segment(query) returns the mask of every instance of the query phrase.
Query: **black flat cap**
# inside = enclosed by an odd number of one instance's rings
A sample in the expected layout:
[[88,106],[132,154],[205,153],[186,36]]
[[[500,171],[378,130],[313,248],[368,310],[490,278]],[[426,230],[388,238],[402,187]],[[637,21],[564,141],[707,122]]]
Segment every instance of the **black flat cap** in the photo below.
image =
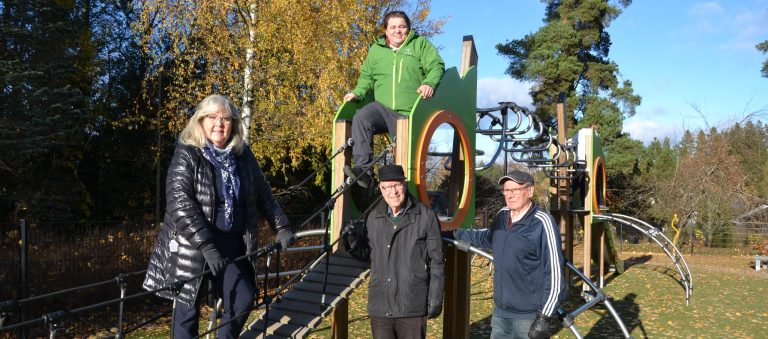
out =
[[403,168],[399,165],[384,165],[379,168],[378,175],[380,181],[403,181],[406,179]]

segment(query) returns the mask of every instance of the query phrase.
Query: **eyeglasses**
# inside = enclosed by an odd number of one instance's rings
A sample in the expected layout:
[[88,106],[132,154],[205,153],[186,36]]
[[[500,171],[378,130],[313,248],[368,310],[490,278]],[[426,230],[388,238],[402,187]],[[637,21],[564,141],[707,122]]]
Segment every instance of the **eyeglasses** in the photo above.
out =
[[518,188],[502,189],[503,194],[512,195],[518,195],[520,194],[531,186],[525,185],[527,186],[520,187]]
[[231,124],[233,120],[233,116],[221,116],[213,114],[209,114],[205,116],[206,120],[214,124],[215,124],[220,120],[223,124],[227,125]]
[[387,186],[379,186],[381,191],[384,192],[389,192],[394,191],[403,187],[403,184],[401,183],[397,183]]

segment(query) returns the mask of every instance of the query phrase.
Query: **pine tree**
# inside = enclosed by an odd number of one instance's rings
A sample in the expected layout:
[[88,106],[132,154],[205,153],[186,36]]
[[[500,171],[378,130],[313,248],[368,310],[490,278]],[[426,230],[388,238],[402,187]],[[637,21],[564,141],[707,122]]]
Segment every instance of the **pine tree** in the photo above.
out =
[[546,8],[544,24],[536,33],[530,34],[521,39],[513,40],[496,46],[500,54],[507,56],[511,62],[507,70],[508,74],[517,79],[531,81],[535,83],[531,91],[534,103],[540,113],[554,112],[555,101],[559,93],[566,92],[567,102],[574,108],[569,127],[573,127],[577,121],[589,116],[621,113],[624,117],[634,115],[636,105],[640,105],[640,97],[634,94],[629,80],[620,81],[619,66],[608,58],[609,48],[611,44],[610,36],[607,31],[608,26],[621,12],[621,8],[629,5],[632,1],[624,0],[612,5],[606,0],[548,0]]
[[[768,52],[768,40],[766,40],[756,45],[756,49],[764,54]],[[763,63],[761,70],[761,72],[762,76],[768,78],[768,59],[766,59]]]
[[3,204],[6,208],[16,201],[26,201],[33,216],[40,220],[69,220],[87,214],[89,199],[76,172],[88,134],[90,119],[88,115],[89,99],[84,91],[88,86],[89,56],[84,55],[82,23],[82,2],[41,0],[37,1],[6,1],[2,3],[3,19],[0,25],[6,49],[0,67],[1,106],[0,111],[0,160],[3,182],[1,186]]

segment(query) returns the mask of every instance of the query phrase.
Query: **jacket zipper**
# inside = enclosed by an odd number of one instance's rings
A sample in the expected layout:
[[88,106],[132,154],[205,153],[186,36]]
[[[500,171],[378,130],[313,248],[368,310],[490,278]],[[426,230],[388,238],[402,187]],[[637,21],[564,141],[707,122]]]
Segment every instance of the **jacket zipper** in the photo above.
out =
[[393,51],[394,56],[393,61],[393,72],[392,70],[393,75],[392,80],[392,107],[394,111],[396,108],[396,99],[395,95],[396,91],[396,85],[397,81],[396,77],[397,69],[397,55],[396,51]]

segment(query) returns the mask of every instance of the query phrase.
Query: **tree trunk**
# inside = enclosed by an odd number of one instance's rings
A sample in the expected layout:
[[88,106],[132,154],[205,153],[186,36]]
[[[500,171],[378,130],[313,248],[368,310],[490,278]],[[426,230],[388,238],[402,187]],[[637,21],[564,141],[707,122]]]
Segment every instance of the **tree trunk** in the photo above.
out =
[[244,83],[241,114],[241,122],[244,134],[243,138],[246,144],[249,144],[250,127],[252,118],[253,96],[252,90],[253,86],[252,78],[254,58],[254,50],[253,46],[255,42],[255,29],[257,14],[257,8],[256,3],[249,5],[248,13],[249,23],[247,23],[248,29],[249,44],[246,50],[244,76]]

